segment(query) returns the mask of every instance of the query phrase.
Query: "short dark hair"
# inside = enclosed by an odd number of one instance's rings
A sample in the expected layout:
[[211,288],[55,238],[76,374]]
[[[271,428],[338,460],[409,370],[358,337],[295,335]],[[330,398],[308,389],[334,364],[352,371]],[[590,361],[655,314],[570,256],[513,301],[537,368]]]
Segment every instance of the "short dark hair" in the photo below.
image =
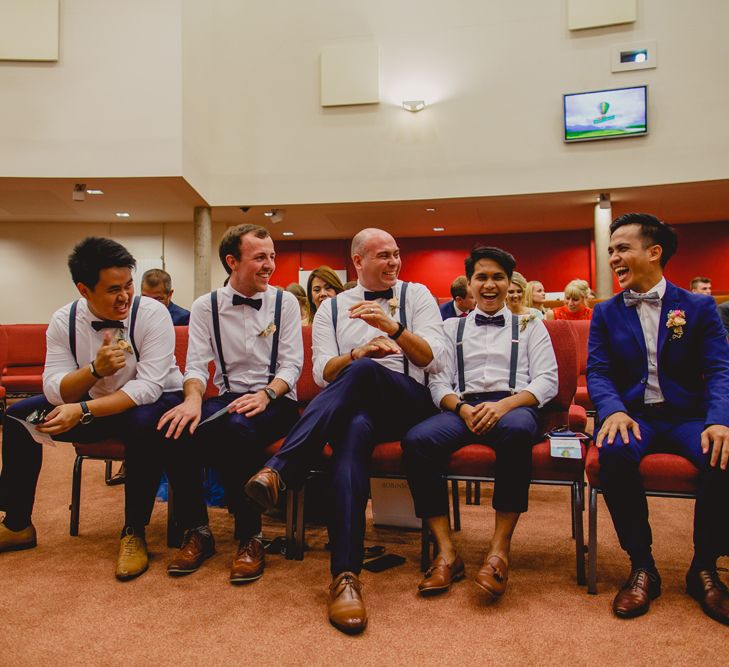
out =
[[659,264],[664,267],[677,250],[678,240],[674,229],[651,214],[641,213],[627,213],[616,218],[609,227],[611,236],[621,226],[634,224],[639,226],[644,240],[644,247],[648,245],[658,245],[663,249]]
[[242,224],[228,229],[221,240],[219,248],[219,254],[220,260],[224,268],[230,276],[231,270],[226,261],[226,255],[232,255],[238,260],[240,260],[240,244],[242,237],[248,234],[252,234],[256,237],[262,239],[270,236],[268,230],[258,225],[252,224]]
[[470,254],[465,261],[465,268],[467,279],[470,281],[474,273],[476,263],[483,259],[490,259],[496,262],[505,272],[509,280],[511,280],[513,272],[516,266],[516,261],[511,254],[501,249],[495,247],[481,246],[477,246],[472,249]]
[[127,250],[124,246],[110,239],[101,237],[87,237],[77,244],[68,258],[68,265],[74,284],[82,283],[92,291],[98,283],[100,271],[104,269],[120,267],[128,268],[133,270],[136,266],[136,260]]
[[690,285],[690,289],[696,289],[699,283],[704,283],[711,284],[711,278],[707,277],[697,276],[692,279]]
[[466,276],[459,276],[455,278],[450,287],[450,292],[451,296],[454,300],[459,297],[462,299],[466,297],[467,293],[467,280]]
[[172,288],[171,275],[162,269],[156,268],[145,271],[140,282],[142,287],[146,285],[151,288],[155,288],[161,284],[168,295]]

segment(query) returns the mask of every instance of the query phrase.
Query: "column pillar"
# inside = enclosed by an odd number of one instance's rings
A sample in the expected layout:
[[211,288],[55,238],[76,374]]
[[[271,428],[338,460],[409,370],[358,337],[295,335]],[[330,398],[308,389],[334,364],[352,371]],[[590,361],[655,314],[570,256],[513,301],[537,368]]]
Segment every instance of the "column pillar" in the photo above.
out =
[[596,270],[595,283],[595,292],[597,297],[602,299],[609,298],[613,295],[613,274],[609,265],[608,248],[610,240],[610,233],[609,229],[612,219],[612,213],[609,195],[601,195],[601,203],[595,206],[594,219],[595,265]]
[[202,206],[194,209],[194,290],[193,299],[211,291],[211,249],[212,229],[211,208]]

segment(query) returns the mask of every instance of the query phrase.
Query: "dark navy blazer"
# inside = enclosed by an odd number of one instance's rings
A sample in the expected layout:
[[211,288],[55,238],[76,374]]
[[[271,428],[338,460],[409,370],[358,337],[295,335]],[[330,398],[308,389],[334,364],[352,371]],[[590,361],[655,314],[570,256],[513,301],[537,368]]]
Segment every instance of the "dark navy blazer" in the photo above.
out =
[[444,320],[458,316],[455,310],[453,299],[449,301],[444,303],[439,306],[442,319]]
[[[658,380],[667,406],[680,415],[705,418],[705,424],[729,425],[729,344],[713,298],[681,289],[667,281],[660,316],[658,334]],[[589,335],[587,374],[588,391],[601,420],[618,411],[629,413],[643,405],[648,369],[646,346],[636,307],[627,307],[621,293],[606,301],[595,305]],[[674,338],[666,323],[670,310],[684,310],[686,322],[681,338]]]
[[168,304],[168,310],[171,316],[174,326],[188,326],[191,312],[171,302]]

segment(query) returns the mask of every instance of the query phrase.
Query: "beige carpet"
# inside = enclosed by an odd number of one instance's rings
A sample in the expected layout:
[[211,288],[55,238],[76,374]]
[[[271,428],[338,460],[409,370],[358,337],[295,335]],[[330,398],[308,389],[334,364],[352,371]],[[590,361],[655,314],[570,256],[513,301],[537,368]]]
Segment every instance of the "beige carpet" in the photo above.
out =
[[[708,619],[684,592],[683,577],[689,561],[692,503],[684,500],[651,499],[656,554],[665,589],[647,616],[629,621],[616,620],[609,611],[614,590],[628,571],[600,498],[599,595],[591,596],[575,584],[573,546],[569,531],[569,497],[567,488],[532,487],[530,510],[517,529],[509,590],[498,604],[486,604],[469,577],[444,596],[424,600],[417,596],[419,547],[418,533],[370,526],[367,544],[381,544],[407,558],[406,565],[378,574],[363,574],[370,619],[369,629],[359,637],[343,636],[326,622],[327,555],[325,530],[312,528],[308,534],[311,549],[302,563],[271,555],[264,579],[244,587],[233,587],[226,579],[234,548],[230,519],[223,509],[211,512],[219,552],[196,574],[175,580],[166,576],[165,504],[158,504],[148,535],[152,558],[150,570],[139,579],[123,584],[114,579],[113,572],[123,513],[123,488],[103,485],[103,463],[85,463],[80,537],[68,536],[70,486],[73,451],[64,445],[46,451],[34,518],[40,545],[34,550],[0,555],[0,665],[95,665],[342,664],[346,665],[517,664],[625,665],[728,664],[729,629]],[[456,538],[470,575],[476,572],[493,519],[489,489],[481,506],[462,506],[463,530]],[[268,520],[265,534],[273,536],[283,533],[282,524]]]

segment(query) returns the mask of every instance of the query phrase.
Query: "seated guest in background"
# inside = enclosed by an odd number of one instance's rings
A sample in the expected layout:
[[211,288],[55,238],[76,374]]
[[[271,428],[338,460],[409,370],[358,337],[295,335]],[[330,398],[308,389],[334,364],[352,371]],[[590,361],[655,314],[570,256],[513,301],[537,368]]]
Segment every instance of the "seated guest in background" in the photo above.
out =
[[382,229],[363,229],[352,239],[352,259],[359,278],[358,286],[331,299],[323,301],[313,325],[313,373],[316,383],[325,388],[309,405],[297,425],[292,429],[278,453],[246,484],[246,493],[265,509],[275,506],[280,489],[300,487],[327,442],[333,450],[330,468],[332,495],[329,533],[331,548],[331,576],[328,611],[330,623],[345,633],[358,633],[366,628],[367,616],[359,579],[364,553],[365,512],[369,494],[369,471],[372,449],[379,442],[401,438],[409,428],[436,412],[425,383],[425,370],[438,371],[444,347],[441,316],[426,286],[397,280],[401,265],[400,251],[394,238]]
[[538,281],[528,281],[525,293],[525,303],[527,307],[532,308],[537,311],[537,317],[543,320],[550,309],[543,307],[546,300],[546,295],[544,287],[542,283]]
[[[170,462],[170,474],[177,474],[175,508],[178,524],[185,529],[183,544],[167,567],[169,575],[184,575],[195,571],[216,550],[202,497],[203,491],[201,469],[203,462],[210,463],[217,469],[224,487],[226,503],[235,520],[235,538],[240,542],[230,570],[230,581],[237,584],[255,580],[263,576],[264,566],[260,510],[243,494],[243,484],[265,461],[265,448],[288,432],[298,418],[295,389],[303,363],[303,348],[299,305],[294,296],[269,284],[275,265],[274,243],[266,229],[255,225],[239,225],[228,230],[220,243],[219,257],[230,278],[229,285],[200,297],[193,302],[184,383],[184,402],[163,415],[158,426],[168,438],[181,439],[175,449],[176,457]],[[220,395],[203,402],[211,359],[216,363],[215,383]],[[227,412],[197,429],[200,422],[227,407]]]
[[290,283],[285,289],[296,297],[299,303],[302,325],[309,325],[309,306],[307,294],[303,287],[298,283]]
[[534,308],[527,307],[525,304],[525,295],[527,287],[527,282],[522,274],[516,271],[513,271],[507,293],[506,304],[510,311],[517,316],[530,316],[534,318],[542,319],[541,312]]
[[592,316],[592,309],[587,306],[590,290],[588,283],[580,278],[569,282],[565,288],[564,292],[566,305],[555,308],[551,310],[551,314],[547,313],[546,319],[567,320],[589,320]]
[[443,320],[456,317],[463,317],[473,310],[475,303],[474,297],[468,289],[466,276],[458,276],[452,283],[450,289],[452,300],[440,305],[440,311]]
[[318,309],[325,299],[331,298],[344,291],[344,288],[338,276],[333,269],[327,266],[321,266],[311,272],[307,282],[307,293],[309,305],[309,324],[313,323],[314,317]]
[[[443,370],[429,377],[432,399],[442,412],[414,426],[402,440],[404,462],[417,516],[426,521],[437,542],[438,553],[419,585],[420,594],[427,595],[444,592],[451,584],[465,575],[464,563],[456,552],[450,536],[448,495],[443,483],[446,465],[452,453],[471,443],[487,444],[496,450],[496,469],[493,505],[496,512],[495,528],[490,546],[475,582],[495,600],[506,590],[512,536],[521,513],[527,510],[533,446],[539,438],[542,429],[537,409],[556,396],[558,377],[556,359],[549,335],[543,323],[535,318],[523,322],[504,305],[515,264],[514,258],[501,249],[477,246],[466,260],[466,271],[477,308],[463,321],[452,319],[443,324],[447,342]],[[512,338],[518,339],[518,352],[512,349]]]
[[187,326],[189,323],[190,313],[191,312],[173,303],[171,300],[173,292],[170,274],[161,269],[150,269],[143,274],[141,284],[141,294],[156,300],[166,306],[175,326]]
[[712,282],[710,278],[697,276],[692,279],[690,285],[690,289],[692,293],[705,294],[711,296],[712,294]]
[[596,305],[590,329],[587,386],[601,420],[596,436],[602,489],[622,548],[627,552],[631,562],[631,574],[613,601],[613,612],[622,619],[642,615],[661,592],[661,581],[652,554],[648,508],[639,467],[642,458],[651,452],[668,451],[686,457],[700,470],[694,518],[694,555],[686,578],[687,592],[699,602],[707,615],[729,625],[729,593],[717,574],[716,561],[721,555],[729,555],[729,470],[729,345],[712,297],[688,293],[665,280],[663,270],[678,246],[674,230],[651,215],[631,213],[618,217],[610,226],[609,262],[623,291],[609,300]]
[[[43,395],[31,397],[9,407],[8,416],[22,420],[44,412],[37,430],[59,441],[87,443],[109,438],[121,438],[125,445],[126,474],[125,517],[115,576],[122,581],[142,574],[149,566],[145,537],[162,471],[165,443],[154,428],[161,414],[181,401],[182,378],[174,357],[175,333],[167,310],[153,299],[135,298],[132,274],[136,261],[123,246],[107,238],[88,237],[76,246],[67,260],[72,278],[82,298],[55,311],[47,330],[47,350],[43,378]],[[7,513],[0,527],[0,552],[36,546],[36,532],[31,520],[37,481],[42,462],[42,445],[36,443],[23,425],[6,417],[3,436],[3,466],[0,481],[0,505]]]

